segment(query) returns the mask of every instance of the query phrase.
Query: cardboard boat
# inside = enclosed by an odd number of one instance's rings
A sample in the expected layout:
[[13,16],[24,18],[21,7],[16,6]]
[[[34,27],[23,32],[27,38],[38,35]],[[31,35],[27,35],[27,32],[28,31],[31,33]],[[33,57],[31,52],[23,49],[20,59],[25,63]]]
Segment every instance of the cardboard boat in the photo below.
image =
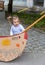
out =
[[17,35],[9,36],[0,36],[0,61],[2,61],[7,62],[12,60],[20,56],[24,50],[25,46],[26,46],[27,38],[27,34],[25,32],[27,31],[38,22],[45,17],[45,14],[42,16],[32,24],[25,29],[25,31]]
[[16,58],[21,55],[25,47],[27,40],[26,33],[20,33],[22,34],[11,36],[0,36],[0,61],[10,61]]

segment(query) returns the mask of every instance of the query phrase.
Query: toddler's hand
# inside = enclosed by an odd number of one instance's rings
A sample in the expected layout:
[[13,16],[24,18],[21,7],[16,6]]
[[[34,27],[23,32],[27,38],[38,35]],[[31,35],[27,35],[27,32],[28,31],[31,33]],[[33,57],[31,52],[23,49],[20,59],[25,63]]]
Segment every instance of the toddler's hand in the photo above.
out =
[[9,20],[13,18],[10,16],[6,18],[8,19],[6,20]]

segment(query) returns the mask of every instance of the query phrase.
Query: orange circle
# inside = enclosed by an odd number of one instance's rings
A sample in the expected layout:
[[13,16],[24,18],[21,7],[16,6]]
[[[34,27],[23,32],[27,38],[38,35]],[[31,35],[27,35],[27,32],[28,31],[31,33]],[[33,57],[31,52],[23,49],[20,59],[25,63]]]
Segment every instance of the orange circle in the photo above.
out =
[[20,44],[18,43],[17,42],[16,47],[20,47]]
[[6,39],[2,40],[2,45],[5,46],[9,46],[10,44],[10,40],[9,39]]

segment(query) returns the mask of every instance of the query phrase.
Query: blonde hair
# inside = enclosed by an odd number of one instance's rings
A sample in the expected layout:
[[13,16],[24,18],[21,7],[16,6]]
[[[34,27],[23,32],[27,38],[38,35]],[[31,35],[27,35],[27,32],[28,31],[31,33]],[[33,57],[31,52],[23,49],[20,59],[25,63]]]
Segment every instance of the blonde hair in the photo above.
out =
[[16,20],[17,18],[19,23],[20,21],[20,20],[18,16],[16,15],[12,16],[10,16],[7,18],[10,23],[13,24],[13,19],[15,19]]

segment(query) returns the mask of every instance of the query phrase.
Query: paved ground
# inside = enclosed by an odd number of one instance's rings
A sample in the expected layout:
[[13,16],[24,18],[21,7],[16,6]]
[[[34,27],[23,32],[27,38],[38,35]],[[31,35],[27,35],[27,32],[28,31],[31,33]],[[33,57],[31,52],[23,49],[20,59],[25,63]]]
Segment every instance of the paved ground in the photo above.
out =
[[5,13],[4,12],[0,12],[0,35],[9,35],[10,25],[5,18]]
[[[21,56],[13,61],[11,62],[6,63],[2,62],[0,62],[0,65],[45,65],[45,33],[39,31],[34,29],[32,29],[28,31],[28,40],[24,51],[22,55],[23,56]],[[4,18],[4,13],[2,13],[4,12],[0,13],[0,35],[9,35],[9,32],[10,28],[9,24]],[[2,17],[2,15],[3,15],[3,16]]]

